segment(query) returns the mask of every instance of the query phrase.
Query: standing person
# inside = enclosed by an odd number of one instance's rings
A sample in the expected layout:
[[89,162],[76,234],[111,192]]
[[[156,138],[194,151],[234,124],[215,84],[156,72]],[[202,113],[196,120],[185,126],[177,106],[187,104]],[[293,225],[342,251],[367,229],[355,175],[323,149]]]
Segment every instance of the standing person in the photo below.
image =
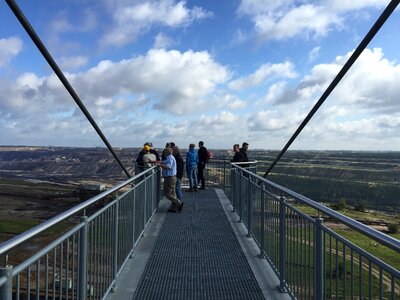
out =
[[144,153],[143,157],[143,161],[144,169],[148,169],[152,167],[154,162],[158,161],[157,160],[156,155],[150,152],[151,150],[150,146],[148,145],[144,145],[143,150],[142,150]]
[[150,153],[155,155],[156,157],[156,161],[160,161],[160,157],[158,152],[153,148],[153,144],[151,142],[147,142],[143,145],[148,145],[150,148]]
[[248,146],[249,144],[247,142],[243,142],[242,147],[240,150],[241,155],[242,153],[243,158],[243,162],[247,162],[249,161],[248,158],[247,154]]
[[[143,160],[143,157],[145,153],[144,149],[142,149],[139,153],[135,161],[135,174],[137,174],[143,171],[144,171],[145,168]],[[144,143],[143,147],[148,146],[150,147],[150,153],[154,154],[156,157],[156,161],[160,161],[160,157],[157,151],[153,149],[153,146],[151,142],[147,142],[145,143]]]
[[177,171],[176,178],[177,176],[176,186],[176,190],[175,188],[177,198],[182,201],[183,195],[181,187],[181,183],[183,175],[184,167],[184,162],[182,157],[180,153],[180,150],[178,146],[175,146],[171,149],[173,149],[173,155],[176,161],[177,167]]
[[166,158],[165,150],[169,148],[171,148],[171,144],[170,143],[166,143],[164,150],[163,149],[161,160],[163,160],[163,162]]
[[203,141],[199,141],[198,157],[199,161],[198,164],[198,178],[199,182],[201,185],[199,189],[205,190],[205,183],[204,172],[208,158],[208,152],[206,148],[205,146],[204,148],[204,143]]
[[234,144],[233,147],[234,156],[233,157],[231,160],[231,162],[242,162],[243,160],[243,156],[241,152],[240,153],[240,148],[239,144]]
[[168,211],[171,212],[181,212],[183,207],[183,201],[180,201],[176,196],[175,190],[176,186],[176,182],[177,166],[176,161],[172,153],[173,152],[171,148],[166,148],[164,151],[166,155],[166,159],[158,164],[162,169],[162,176],[164,179],[164,184],[163,188],[165,197],[170,200],[172,204]]
[[[242,156],[242,162],[246,162],[250,161],[248,159],[247,153],[248,147],[249,144],[247,142],[243,142],[242,147],[240,150],[240,152]],[[241,167],[246,168],[250,166],[249,164],[245,164],[241,165]]]
[[197,167],[199,159],[198,158],[198,154],[195,150],[195,144],[189,144],[189,149],[186,155],[186,168],[187,174],[189,181],[189,189],[185,191],[190,192],[197,191]]

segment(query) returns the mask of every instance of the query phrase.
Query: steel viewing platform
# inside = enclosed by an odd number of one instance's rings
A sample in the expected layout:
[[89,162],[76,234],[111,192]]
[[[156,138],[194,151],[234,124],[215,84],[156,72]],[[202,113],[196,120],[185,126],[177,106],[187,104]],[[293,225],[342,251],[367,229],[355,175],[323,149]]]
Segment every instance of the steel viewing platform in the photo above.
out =
[[[195,193],[185,193],[185,205],[182,213],[166,213],[170,202],[162,198],[160,168],[153,167],[0,245],[0,254],[5,263],[0,269],[0,299],[233,299],[342,299],[346,298],[371,299],[398,299],[400,295],[400,271],[382,258],[377,257],[333,230],[324,218],[335,221],[388,248],[399,258],[400,241],[373,229],[256,174],[256,163],[246,168],[224,161],[214,161],[207,166],[208,189]],[[296,206],[300,203],[318,211],[318,216],[309,216]],[[48,232],[46,244],[38,243],[36,237]],[[63,224],[66,230],[55,230],[53,226]]]
[[220,189],[209,188],[197,193],[185,193],[185,204],[182,213],[167,213],[171,201],[165,200],[161,201],[158,211],[136,250],[134,256],[120,276],[116,284],[116,291],[108,295],[107,299],[288,299],[287,295],[279,293],[277,287],[280,281],[264,259],[264,264],[260,263],[259,250],[254,242],[249,243],[246,230],[242,223],[238,223],[238,216],[232,211],[232,207],[224,192]]
[[[208,299],[279,299],[283,298],[302,299],[400,299],[400,273],[397,260],[394,266],[376,253],[370,253],[342,234],[333,229],[324,218],[331,220],[391,251],[394,257],[400,258],[400,241],[341,214],[323,205],[264,178],[273,168],[354,63],[400,2],[392,0],[369,31],[262,177],[257,172],[256,164],[246,168],[224,161],[210,164],[207,171],[209,189],[202,193],[186,195],[184,210],[179,214],[166,214],[166,203],[162,200],[160,169],[154,167],[132,177],[118,157],[103,133],[14,0],[5,0],[64,86],[121,167],[129,179],[0,245],[0,259],[4,262],[0,267],[0,299]],[[301,210],[296,204],[306,205],[316,211],[317,216],[311,216]]]

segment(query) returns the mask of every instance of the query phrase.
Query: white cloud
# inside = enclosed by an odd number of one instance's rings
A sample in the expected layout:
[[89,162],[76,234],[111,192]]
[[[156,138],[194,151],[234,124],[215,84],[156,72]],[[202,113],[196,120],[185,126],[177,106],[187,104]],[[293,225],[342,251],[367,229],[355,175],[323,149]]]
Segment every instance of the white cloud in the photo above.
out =
[[17,37],[11,37],[9,38],[4,38],[0,39],[0,67],[4,67],[6,65],[10,62],[12,58],[16,56],[22,51],[23,43],[21,39]]
[[309,57],[308,55],[309,62],[313,62],[314,61],[318,58],[321,48],[320,46],[316,46],[318,47],[314,47],[309,53]]
[[184,27],[188,26],[195,21],[203,19],[212,16],[212,13],[205,10],[199,7],[188,9],[185,1],[176,2],[175,0],[159,0],[139,3],[134,5],[122,5],[115,10],[113,15],[114,23],[111,30],[102,38],[101,45],[121,46],[134,41],[142,33],[154,26],[160,26],[176,28],[177,27]]
[[[118,62],[102,61],[95,67],[81,73],[69,73],[65,74],[80,97],[95,115],[107,116],[107,110],[111,113],[121,106],[120,102],[118,106],[109,99],[131,98],[126,104],[127,105],[136,99],[135,106],[130,107],[128,111],[143,108],[143,104],[150,109],[154,107],[161,111],[178,115],[201,111],[207,107],[207,96],[213,93],[217,85],[226,82],[230,76],[227,68],[216,63],[207,52],[197,52],[189,51],[182,53],[178,51],[167,51],[163,49],[153,49],[143,56],[139,56],[133,59]],[[28,73],[19,77],[14,85],[5,83],[0,86],[0,112],[16,115],[30,114],[32,110],[36,110],[35,106],[28,103],[46,104],[43,113],[55,113],[64,110],[67,102],[71,106],[73,102],[55,75],[41,78],[32,73]],[[243,105],[236,98],[234,103],[229,104],[238,106]],[[26,110],[20,110],[26,104]],[[9,97],[15,101],[8,101]],[[108,99],[106,104],[103,99]]]
[[[377,113],[392,111],[400,111],[400,104],[397,99],[400,92],[400,87],[398,83],[400,80],[400,65],[393,61],[385,59],[382,49],[376,48],[374,49],[366,49],[339,84],[328,101],[333,101],[342,105],[356,107],[370,112]],[[344,56],[338,56],[334,62],[330,64],[318,65],[314,67],[310,75],[304,77],[303,81],[299,86],[297,92],[302,95],[303,99],[310,98],[322,93],[331,82],[352,53],[352,51]]]
[[155,38],[153,48],[168,48],[172,45],[173,41],[173,39],[172,39],[166,35],[162,33],[158,33]]
[[337,12],[345,12],[362,9],[367,7],[371,7],[380,8],[384,7],[388,4],[388,0],[355,0],[351,1],[333,0],[328,0],[324,2],[326,2],[326,6]]
[[275,78],[295,78],[297,75],[294,69],[295,69],[293,63],[286,61],[287,62],[276,64],[264,64],[259,67],[255,72],[247,76],[244,76],[234,80],[229,83],[229,87],[234,90],[242,90],[251,87],[257,86],[263,83],[267,80]]
[[84,74],[80,74],[74,79],[79,91],[87,98],[95,96],[110,96],[125,92],[136,94],[146,93],[156,108],[174,114],[186,114],[204,108],[205,104],[204,97],[212,93],[217,85],[226,81],[229,75],[228,70],[214,61],[207,52],[197,52],[189,51],[182,53],[178,51],[167,51],[163,49],[151,49],[146,55],[115,63],[104,61]]
[[296,125],[301,121],[301,115],[295,111],[297,109],[291,109],[290,111],[286,110],[276,111],[278,110],[265,110],[257,112],[251,115],[248,119],[248,123],[249,129],[253,131],[260,132],[267,131],[274,135],[281,135],[282,130],[286,130],[292,128]]
[[61,57],[60,60],[60,66],[63,68],[70,70],[76,69],[86,65],[88,62],[88,56],[78,55],[77,56],[69,57]]
[[304,38],[312,37],[325,36],[330,31],[335,29],[339,30],[343,28],[344,18],[348,17],[348,13],[363,9],[370,7],[380,8],[387,5],[387,1],[381,0],[360,0],[352,1],[330,0],[321,1],[316,4],[315,1],[299,1],[290,0],[280,1],[250,0],[242,0],[237,11],[239,15],[249,16],[254,25],[254,29],[259,38],[264,41],[269,40],[281,40],[301,36]]

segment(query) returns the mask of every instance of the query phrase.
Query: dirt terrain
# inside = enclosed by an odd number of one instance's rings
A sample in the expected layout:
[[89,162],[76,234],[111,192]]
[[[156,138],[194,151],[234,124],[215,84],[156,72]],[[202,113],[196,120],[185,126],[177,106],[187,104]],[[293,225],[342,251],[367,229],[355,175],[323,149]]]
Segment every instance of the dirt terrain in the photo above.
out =
[[[127,178],[108,150],[101,148],[26,147],[0,147],[0,243],[63,212],[81,202],[90,198],[99,192],[88,191],[82,188],[82,184],[88,182],[102,184],[108,187]],[[118,154],[124,165],[129,171],[133,171],[135,153],[133,149],[117,150]]]

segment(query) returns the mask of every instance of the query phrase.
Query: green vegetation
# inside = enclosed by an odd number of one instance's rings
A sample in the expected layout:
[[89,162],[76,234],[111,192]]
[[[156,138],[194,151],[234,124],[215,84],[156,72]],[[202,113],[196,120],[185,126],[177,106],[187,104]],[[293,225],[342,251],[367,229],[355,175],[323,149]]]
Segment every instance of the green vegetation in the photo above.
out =
[[391,234],[395,234],[399,233],[399,225],[395,223],[390,223],[388,226],[388,232]]
[[[4,233],[17,235],[22,233],[42,223],[43,221],[35,219],[4,219],[4,218],[0,220],[0,233]],[[59,234],[65,231],[71,227],[71,224],[67,223],[68,222],[64,222],[56,225],[46,232],[48,235]]]
[[16,235],[24,232],[41,223],[41,221],[40,220],[30,219],[1,219],[0,222],[0,233],[16,234]]
[[[400,268],[399,254],[393,250],[376,242],[370,238],[360,233],[353,230],[345,229],[341,229],[335,228],[334,231],[371,254],[379,258],[388,264],[399,270]],[[389,234],[393,237],[400,240],[400,234]]]

